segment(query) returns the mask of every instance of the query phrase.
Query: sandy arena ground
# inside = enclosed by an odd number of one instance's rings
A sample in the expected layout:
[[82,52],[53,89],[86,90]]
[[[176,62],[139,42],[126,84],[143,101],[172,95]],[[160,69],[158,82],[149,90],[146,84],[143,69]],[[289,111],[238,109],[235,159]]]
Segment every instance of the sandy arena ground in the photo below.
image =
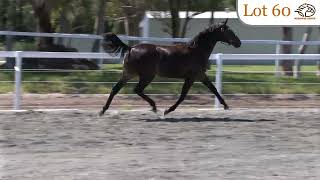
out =
[[108,111],[104,117],[97,117],[97,111],[66,111],[44,112],[31,111],[19,112],[0,112],[0,179],[21,180],[73,179],[82,180],[119,180],[202,179],[208,180],[217,179],[268,179],[272,180],[279,179],[301,180],[320,179],[320,110],[313,108],[305,109],[241,109],[226,111],[207,111],[193,110],[185,111],[179,110],[162,119],[161,116],[148,111]]

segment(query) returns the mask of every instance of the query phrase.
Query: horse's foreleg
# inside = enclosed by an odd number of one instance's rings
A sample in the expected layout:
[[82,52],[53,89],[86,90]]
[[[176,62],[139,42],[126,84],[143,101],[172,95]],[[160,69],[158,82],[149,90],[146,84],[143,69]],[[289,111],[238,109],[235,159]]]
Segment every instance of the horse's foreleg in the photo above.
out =
[[219,93],[215,87],[206,75],[205,78],[201,81],[204,85],[208,87],[211,92],[215,94],[215,95],[218,99],[221,104],[225,106],[224,107],[225,110],[229,109],[228,105],[226,104],[224,100]]
[[175,110],[179,105],[185,98],[188,92],[192,85],[193,85],[194,81],[193,79],[185,79],[185,82],[184,82],[180,97],[179,98],[177,102],[172,106],[164,112],[164,116],[165,115]]
[[122,77],[112,89],[111,93],[110,94],[106,103],[103,108],[100,112],[99,115],[102,116],[109,107],[112,101],[114,96],[118,93],[123,86],[127,83],[128,79],[123,77]]
[[149,97],[143,93],[143,92],[146,87],[146,86],[150,84],[154,77],[154,76],[152,77],[140,77],[139,81],[137,85],[134,90],[135,93],[137,94],[150,104],[151,107],[152,105],[152,111],[156,113],[157,112],[157,108],[155,102]]

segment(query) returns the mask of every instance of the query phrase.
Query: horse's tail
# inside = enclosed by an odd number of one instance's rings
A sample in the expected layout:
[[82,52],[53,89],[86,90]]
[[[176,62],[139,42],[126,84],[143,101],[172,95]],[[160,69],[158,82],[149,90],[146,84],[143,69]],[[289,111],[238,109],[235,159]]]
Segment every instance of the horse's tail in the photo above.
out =
[[121,53],[121,57],[123,57],[125,53],[125,52],[130,51],[131,47],[121,41],[120,38],[113,33],[107,33],[103,35],[103,41],[102,45],[104,50],[108,53],[114,53],[116,56],[120,51]]

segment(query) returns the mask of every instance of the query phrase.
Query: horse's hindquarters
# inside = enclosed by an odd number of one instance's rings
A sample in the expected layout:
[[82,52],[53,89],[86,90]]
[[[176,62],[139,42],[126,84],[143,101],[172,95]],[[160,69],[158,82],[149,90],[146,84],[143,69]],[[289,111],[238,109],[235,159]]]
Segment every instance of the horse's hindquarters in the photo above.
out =
[[156,67],[159,60],[159,56],[156,50],[155,45],[147,44],[140,44],[134,47],[133,47],[124,60],[124,72],[125,72],[129,74],[136,74],[140,76],[154,76],[156,73]]

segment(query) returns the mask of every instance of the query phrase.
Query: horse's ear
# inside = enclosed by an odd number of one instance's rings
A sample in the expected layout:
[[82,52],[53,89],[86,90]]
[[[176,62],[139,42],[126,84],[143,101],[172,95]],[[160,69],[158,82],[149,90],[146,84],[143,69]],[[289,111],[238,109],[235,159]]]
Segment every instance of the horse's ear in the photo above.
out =
[[228,17],[224,23],[224,26],[227,24],[228,20]]

